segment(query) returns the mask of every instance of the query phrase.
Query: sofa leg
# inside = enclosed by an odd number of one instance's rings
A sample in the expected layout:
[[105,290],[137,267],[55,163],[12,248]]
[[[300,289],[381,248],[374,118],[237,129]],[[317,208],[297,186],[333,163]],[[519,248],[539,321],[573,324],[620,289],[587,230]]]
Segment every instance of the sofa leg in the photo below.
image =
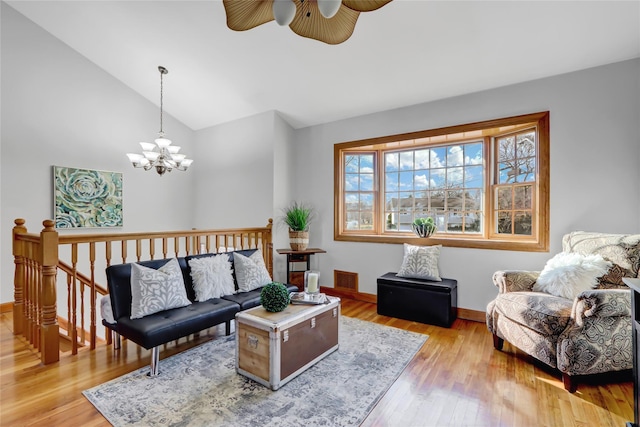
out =
[[562,373],[562,377],[564,386],[565,389],[571,393],[575,393],[577,389],[577,383],[575,379],[570,375],[565,373]]
[[229,320],[225,322],[225,332],[226,336],[229,336],[231,333],[231,321]]
[[504,342],[505,341],[494,333],[493,336],[493,342],[494,348],[498,350],[502,350]]
[[150,371],[148,375],[148,376],[153,377],[157,376],[159,373],[159,346],[155,346],[157,347],[152,348],[151,358]]
[[118,350],[121,349],[121,339],[120,334],[114,331],[112,331],[113,339],[113,346],[114,350]]

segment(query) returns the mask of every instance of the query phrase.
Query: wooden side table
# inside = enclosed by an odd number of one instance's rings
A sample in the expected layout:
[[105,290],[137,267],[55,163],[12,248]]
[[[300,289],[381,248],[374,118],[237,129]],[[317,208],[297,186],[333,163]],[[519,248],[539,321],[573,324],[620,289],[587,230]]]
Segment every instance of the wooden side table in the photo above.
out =
[[[300,251],[296,251],[289,249],[277,249],[278,254],[285,255],[287,256],[287,283],[298,286],[300,292],[304,291],[304,271],[310,270],[310,266],[311,256],[318,253],[326,253],[325,250],[318,248],[307,248],[306,250]],[[306,269],[302,270],[296,269],[298,263],[305,263]]]

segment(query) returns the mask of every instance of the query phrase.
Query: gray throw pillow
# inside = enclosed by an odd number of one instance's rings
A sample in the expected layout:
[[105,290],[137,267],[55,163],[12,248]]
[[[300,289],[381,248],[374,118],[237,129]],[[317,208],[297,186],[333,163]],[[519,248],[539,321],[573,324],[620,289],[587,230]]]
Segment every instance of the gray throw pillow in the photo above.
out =
[[398,277],[415,278],[436,281],[442,281],[440,275],[438,266],[440,251],[442,245],[426,246],[417,246],[404,243],[404,255],[401,267],[399,271],[396,275]]
[[264,261],[261,251],[257,251],[249,257],[244,256],[238,253],[234,253],[234,267],[236,275],[236,279],[238,284],[238,292],[248,292],[272,282],[272,280],[266,267]]
[[140,265],[136,263],[132,264],[131,275],[131,288],[132,294],[131,319],[141,318],[145,316],[169,309],[181,307],[191,304],[187,296],[182,273],[177,259],[173,258],[157,270]]

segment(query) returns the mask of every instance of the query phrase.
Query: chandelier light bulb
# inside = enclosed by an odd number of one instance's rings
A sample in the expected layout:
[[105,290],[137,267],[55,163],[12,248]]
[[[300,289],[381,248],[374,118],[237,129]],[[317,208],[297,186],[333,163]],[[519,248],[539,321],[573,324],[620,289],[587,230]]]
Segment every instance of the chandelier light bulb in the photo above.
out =
[[341,4],[341,0],[318,0],[318,8],[322,16],[329,19],[335,16],[340,8]]
[[286,26],[290,25],[294,18],[296,10],[296,6],[293,0],[273,0],[273,12],[274,18],[277,23],[282,26]]

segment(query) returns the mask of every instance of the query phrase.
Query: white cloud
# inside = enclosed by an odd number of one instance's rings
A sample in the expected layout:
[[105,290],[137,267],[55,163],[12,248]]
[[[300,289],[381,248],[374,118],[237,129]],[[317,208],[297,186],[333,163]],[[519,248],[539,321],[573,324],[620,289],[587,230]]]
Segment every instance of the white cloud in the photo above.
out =
[[398,153],[388,153],[385,155],[386,167],[391,169],[393,170],[397,170],[398,164]]
[[414,183],[416,187],[427,187],[428,183],[428,181],[426,175],[416,175],[414,179]]
[[463,169],[465,168],[459,167],[453,168],[447,168],[447,182],[448,186],[462,186],[463,180]]
[[429,167],[429,150],[416,150],[415,153],[415,169],[428,169]]
[[359,176],[354,174],[348,174],[346,179],[345,182],[345,189],[348,191],[357,191],[359,187]]
[[447,166],[451,167],[452,166],[461,166],[463,163],[463,150],[461,146],[455,146],[449,147],[449,153],[447,156]]
[[440,168],[445,166],[444,163],[443,159],[440,159],[437,152],[435,150],[431,150],[431,155],[430,164],[431,168]]
[[468,156],[465,157],[465,164],[468,165],[479,165],[483,164],[482,153],[478,152],[474,158],[471,158]]
[[414,169],[414,167],[413,152],[404,152],[400,153],[400,169],[403,170],[409,170]]
[[349,204],[354,203],[358,203],[359,199],[357,194],[347,194],[345,198],[346,203]]

